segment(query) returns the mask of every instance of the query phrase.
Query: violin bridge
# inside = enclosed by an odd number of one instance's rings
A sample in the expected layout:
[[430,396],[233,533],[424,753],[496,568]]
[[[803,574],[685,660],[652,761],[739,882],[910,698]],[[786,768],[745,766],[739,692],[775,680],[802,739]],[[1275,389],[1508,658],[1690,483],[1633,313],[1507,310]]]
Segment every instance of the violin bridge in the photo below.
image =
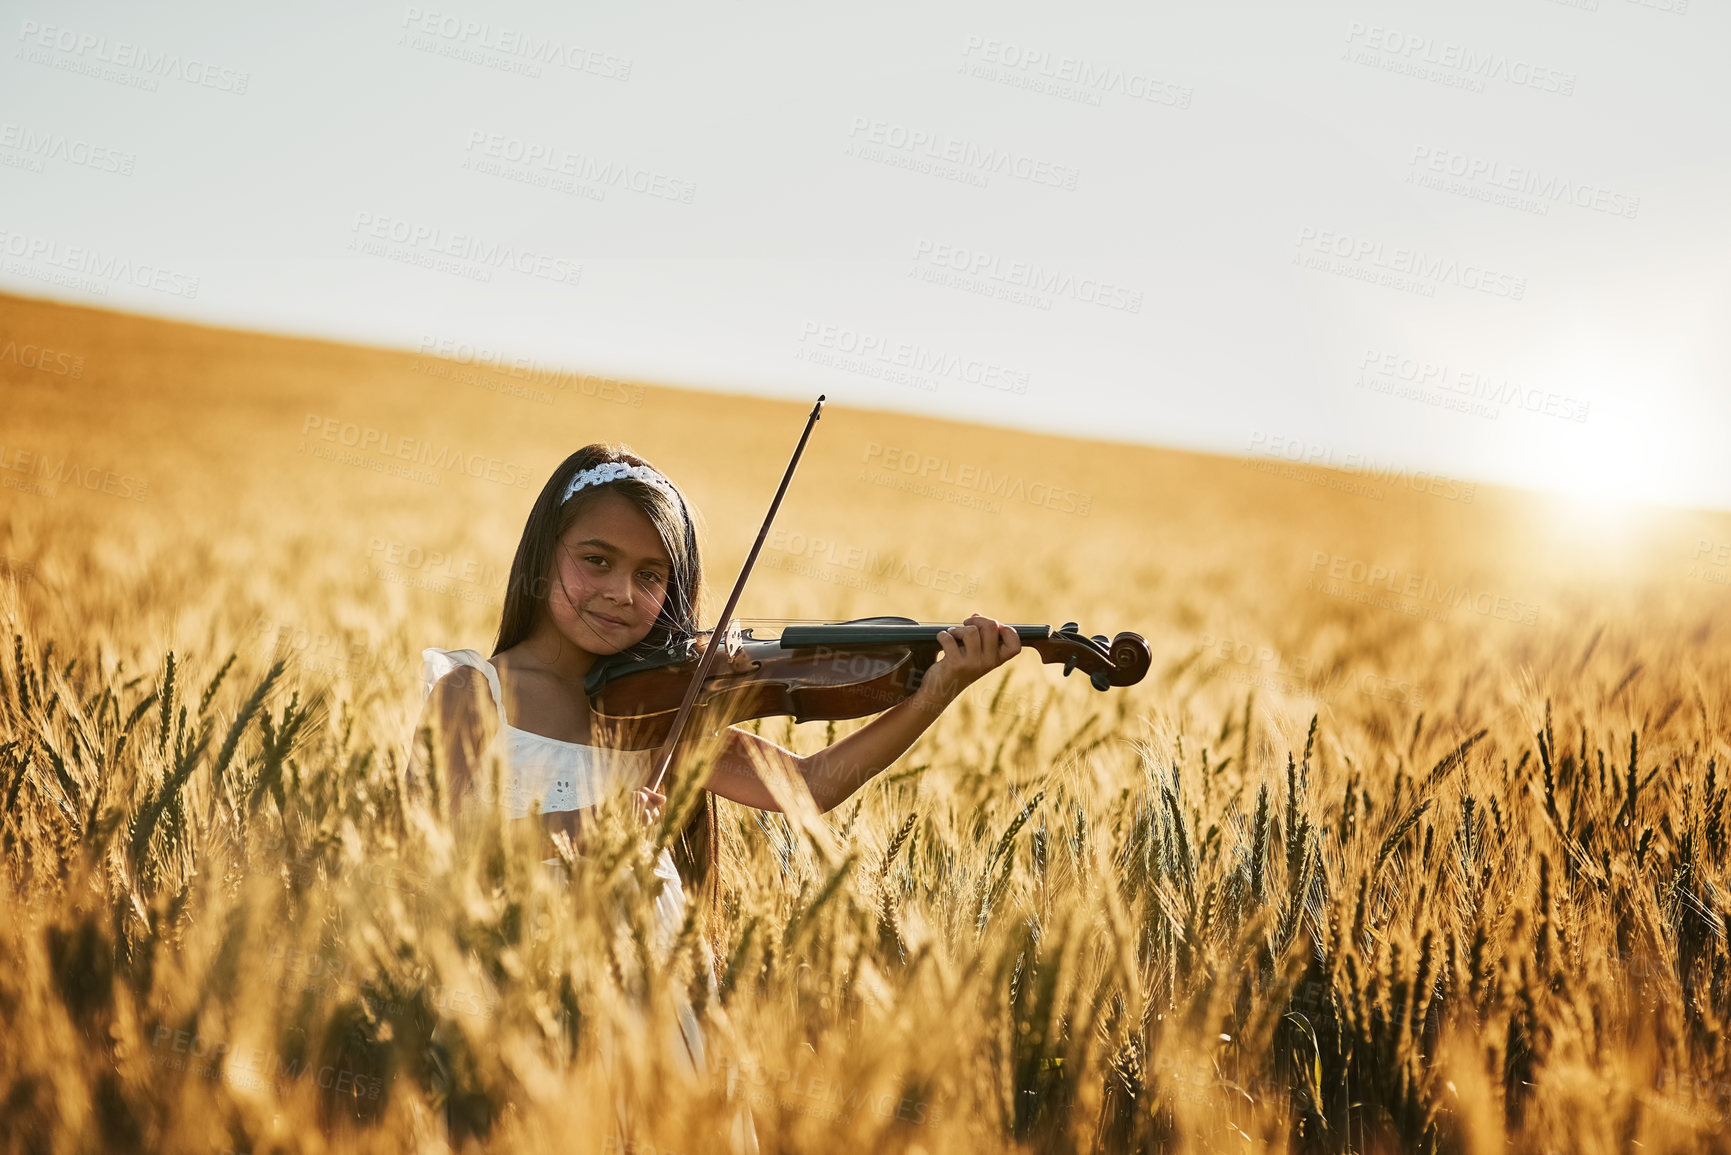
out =
[[738,619],[729,623],[722,635],[722,642],[724,649],[724,655],[730,667],[737,672],[754,668],[755,664],[743,654],[744,635]]

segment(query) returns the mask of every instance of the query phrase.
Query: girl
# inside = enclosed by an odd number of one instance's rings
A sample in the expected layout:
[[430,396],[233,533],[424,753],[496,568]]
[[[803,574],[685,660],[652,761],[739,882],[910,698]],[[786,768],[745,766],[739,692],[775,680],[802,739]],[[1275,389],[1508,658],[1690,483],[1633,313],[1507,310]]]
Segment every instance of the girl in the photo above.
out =
[[[506,744],[502,804],[509,819],[526,822],[532,802],[540,802],[544,828],[578,834],[580,814],[600,801],[614,782],[633,785],[633,809],[646,824],[657,820],[666,796],[645,786],[655,752],[612,750],[593,744],[584,677],[599,659],[625,651],[646,652],[698,634],[702,568],[691,510],[674,483],[624,447],[597,443],[575,452],[554,471],[530,511],[511,569],[497,640],[490,660],[473,650],[425,649],[423,726],[435,720],[450,776],[454,809],[465,799],[478,755],[494,730],[481,690],[483,682]],[[677,857],[664,848],[654,872],[665,881],[656,903],[656,921],[665,946],[684,922],[684,883],[694,884],[712,915],[719,909],[718,832],[711,794],[769,812],[781,809],[755,767],[767,763],[801,776],[820,810],[830,810],[898,758],[965,687],[1021,650],[1014,630],[978,613],[940,637],[943,653],[912,696],[827,748],[803,757],[749,732],[730,727],[706,776],[702,801],[676,843]],[[687,1007],[680,1015],[694,1067],[703,1067],[702,1037]],[[705,940],[701,949],[713,988],[713,953]]]

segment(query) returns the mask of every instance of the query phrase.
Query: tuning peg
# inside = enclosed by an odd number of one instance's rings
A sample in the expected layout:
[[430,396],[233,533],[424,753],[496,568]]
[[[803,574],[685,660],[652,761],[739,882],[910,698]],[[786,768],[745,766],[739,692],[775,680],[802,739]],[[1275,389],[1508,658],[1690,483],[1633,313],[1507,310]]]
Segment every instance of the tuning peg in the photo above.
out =
[[1110,639],[1104,635],[1094,635],[1091,640],[1099,645],[1103,648],[1110,649]]
[[1060,628],[1059,632],[1065,634],[1073,634],[1079,631],[1078,623],[1074,622],[1067,622]]
[[1066,657],[1063,669],[1063,675],[1067,677],[1073,672],[1077,664],[1077,657],[1074,653]]
[[1105,670],[1096,670],[1090,677],[1090,681],[1094,688],[1100,691],[1105,691],[1109,689],[1111,684],[1109,676]]

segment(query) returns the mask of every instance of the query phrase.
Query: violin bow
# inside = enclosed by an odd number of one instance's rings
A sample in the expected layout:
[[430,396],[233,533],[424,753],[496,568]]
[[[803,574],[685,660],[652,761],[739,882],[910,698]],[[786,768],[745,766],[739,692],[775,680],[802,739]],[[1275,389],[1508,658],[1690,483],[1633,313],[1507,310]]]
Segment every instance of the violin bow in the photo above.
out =
[[681,735],[699,693],[720,651],[724,649],[723,634],[729,627],[738,602],[820,413],[826,396],[820,395],[811,413],[755,541],[738,576],[673,721],[669,735],[661,749],[660,763],[648,789],[657,792],[671,764]]

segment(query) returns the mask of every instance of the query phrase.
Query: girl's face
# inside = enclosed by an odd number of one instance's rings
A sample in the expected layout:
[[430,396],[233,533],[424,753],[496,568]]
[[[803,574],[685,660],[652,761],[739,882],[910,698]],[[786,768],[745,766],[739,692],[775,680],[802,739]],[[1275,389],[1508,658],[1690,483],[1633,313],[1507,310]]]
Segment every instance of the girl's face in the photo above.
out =
[[547,600],[548,613],[561,634],[581,649],[595,655],[614,654],[645,639],[657,618],[666,596],[671,572],[671,559],[653,523],[639,508],[614,492],[603,490],[561,537],[555,561],[554,581]]

